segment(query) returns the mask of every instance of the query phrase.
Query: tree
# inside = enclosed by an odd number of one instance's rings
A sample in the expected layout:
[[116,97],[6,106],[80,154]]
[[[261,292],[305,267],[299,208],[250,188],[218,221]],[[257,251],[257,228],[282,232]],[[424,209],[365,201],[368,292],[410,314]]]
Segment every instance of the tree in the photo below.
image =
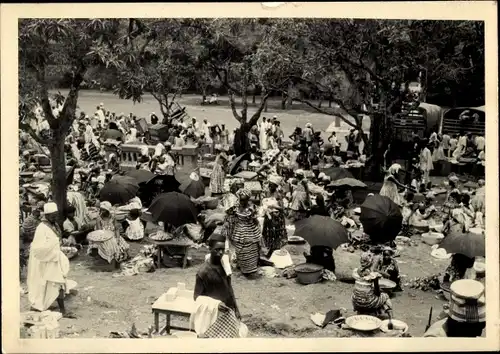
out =
[[[58,205],[61,224],[67,201],[66,178],[65,141],[75,118],[79,91],[88,69],[97,66],[105,66],[119,69],[136,59],[128,55],[127,47],[137,32],[137,20],[130,20],[132,30],[128,30],[125,21],[117,19],[26,19],[19,22],[19,128],[27,132],[39,143],[47,147],[50,153],[52,176],[51,188],[53,201]],[[47,73],[49,69],[71,78],[69,92],[65,98],[59,94],[49,98],[47,83]],[[49,128],[46,134],[41,134],[32,128],[27,122],[35,116],[34,109],[39,104],[43,111],[43,118],[47,120]],[[59,104],[63,105],[59,112],[52,108]]]
[[[307,68],[301,74],[288,71],[298,82],[302,82],[303,91],[309,95],[327,97],[339,106],[342,111],[325,109],[315,105],[308,99],[294,98],[321,113],[340,118],[348,125],[360,132],[367,148],[367,155],[371,157],[368,168],[374,176],[378,174],[382,154],[390,137],[387,123],[400,109],[400,85],[416,79],[424,72],[428,97],[432,98],[432,93],[447,87],[450,96],[463,92],[471,93],[471,86],[480,91],[474,95],[484,102],[484,32],[483,23],[455,21],[414,21],[360,20],[344,19],[338,20],[313,19],[304,20],[299,27],[295,21],[293,26],[285,21],[276,24],[280,29],[275,31],[271,43],[281,43],[283,36],[292,36],[305,39],[307,50],[301,51],[289,45],[287,50],[281,50],[281,55],[285,55],[284,63],[295,59]],[[360,116],[368,114],[372,121],[369,138],[364,134]],[[376,110],[373,103],[382,108]]]
[[131,99],[135,102],[140,102],[144,93],[150,93],[159,103],[161,112],[164,118],[164,122],[168,123],[175,98],[189,87],[196,70],[194,66],[196,58],[195,47],[191,33],[182,27],[182,20],[174,19],[150,19],[142,22],[144,36],[136,39],[135,44],[129,48],[131,57],[135,59],[118,68],[119,81],[115,92],[120,98]]

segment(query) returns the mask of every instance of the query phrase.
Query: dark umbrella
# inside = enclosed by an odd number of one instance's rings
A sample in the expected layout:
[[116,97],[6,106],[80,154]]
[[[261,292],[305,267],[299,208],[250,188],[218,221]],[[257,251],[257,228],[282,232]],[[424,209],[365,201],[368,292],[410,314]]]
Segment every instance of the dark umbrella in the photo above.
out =
[[332,181],[334,181],[345,178],[350,178],[354,179],[354,177],[351,172],[350,172],[346,169],[339,167],[330,167],[328,168],[327,168],[322,171],[325,175],[329,176]]
[[123,205],[128,203],[131,199],[135,197],[139,189],[139,187],[136,180],[130,177],[124,176],[114,176],[111,180],[104,185],[100,192],[100,201],[107,201],[114,205],[116,204]]
[[402,216],[400,207],[388,198],[379,194],[367,197],[361,207],[360,221],[363,226],[364,232],[370,235],[371,240],[378,243],[382,243],[394,240],[401,230],[402,226]]
[[108,139],[119,140],[123,141],[123,134],[120,130],[114,129],[107,129],[103,134],[102,136],[104,140]]
[[202,180],[198,177],[197,179],[192,179],[190,178],[179,187],[180,191],[188,196],[195,198],[195,199],[205,195],[205,186]]
[[196,223],[198,213],[195,204],[191,201],[189,197],[183,194],[175,192],[159,194],[153,201],[148,209],[152,216],[154,222],[162,221],[162,222],[170,224],[176,227],[189,223]]
[[485,257],[485,236],[480,234],[472,233],[452,233],[445,237],[439,245],[440,248],[444,248],[448,253],[453,253],[462,254],[471,258],[474,257]]
[[349,242],[348,236],[348,232],[344,226],[337,221],[329,217],[317,215],[314,215],[301,220],[295,223],[295,231],[294,235],[302,237],[308,242],[310,246],[326,246],[335,249],[342,244]]
[[230,162],[229,169],[229,173],[233,176],[236,172],[239,166],[242,162],[246,160],[250,160],[250,153],[245,153],[235,158]]
[[147,170],[143,169],[133,169],[126,172],[125,175],[133,178],[136,179],[137,183],[140,184],[144,182],[148,182],[150,180],[155,177],[155,174]]

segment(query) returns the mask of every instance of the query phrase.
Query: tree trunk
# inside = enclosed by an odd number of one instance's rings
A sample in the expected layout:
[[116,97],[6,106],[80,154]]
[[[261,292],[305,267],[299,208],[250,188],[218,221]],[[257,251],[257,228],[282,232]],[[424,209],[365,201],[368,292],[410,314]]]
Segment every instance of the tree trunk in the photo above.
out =
[[322,106],[323,98],[321,97],[319,97],[318,102],[318,108],[321,108]]
[[202,102],[205,102],[207,97],[206,90],[206,88],[202,88]]
[[[265,98],[264,99],[266,91],[264,87],[262,85],[261,90],[260,96],[261,102],[262,103]],[[268,111],[267,100],[267,98],[264,106],[264,112],[267,112]]]
[[288,92],[286,104],[286,108],[287,110],[291,109],[292,105],[292,96],[293,84],[290,80],[288,83]]
[[369,139],[365,140],[365,145],[367,148],[367,156],[371,156],[365,167],[365,174],[368,180],[376,182],[381,181],[383,177],[380,168],[383,164],[383,156],[386,145],[386,136],[385,132],[386,128],[385,123],[386,119],[383,113],[376,112],[373,116],[370,126],[370,130]]
[[256,104],[256,93],[254,89],[252,97],[252,104]]
[[330,100],[328,100],[328,105],[330,109],[332,106],[332,101]]
[[61,227],[64,220],[64,213],[66,208],[67,202],[66,170],[65,151],[64,153],[65,141],[65,137],[58,131],[53,130],[54,136],[54,143],[49,145],[50,156],[51,160],[52,176],[51,188],[53,201],[57,204],[59,215],[59,222]]

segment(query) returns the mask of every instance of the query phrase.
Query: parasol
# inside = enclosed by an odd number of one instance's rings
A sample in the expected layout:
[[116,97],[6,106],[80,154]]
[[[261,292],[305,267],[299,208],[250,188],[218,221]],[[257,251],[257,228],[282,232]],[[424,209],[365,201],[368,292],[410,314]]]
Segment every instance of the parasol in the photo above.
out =
[[100,201],[107,201],[114,205],[118,204],[121,205],[127,204],[130,200],[135,197],[139,189],[139,187],[136,180],[130,177],[125,176],[121,176],[115,175],[111,180],[104,185],[100,192]]
[[245,153],[235,158],[230,162],[229,167],[229,173],[233,176],[236,172],[241,163],[246,160],[250,160],[250,153]]
[[452,233],[445,237],[443,241],[440,243],[439,247],[445,249],[449,253],[455,253],[462,254],[469,257],[485,257],[485,239],[484,235],[468,232],[470,233]]
[[103,140],[110,139],[115,140],[124,141],[123,137],[123,133],[119,130],[115,129],[107,129],[102,135]]
[[195,199],[205,195],[205,186],[203,182],[200,178],[199,175],[193,172],[188,180],[182,184],[179,188],[180,191],[186,195],[195,198]]
[[338,187],[347,186],[345,187],[360,188],[366,188],[367,186],[366,184],[356,179],[352,178],[342,178],[332,182],[329,186]]
[[176,227],[189,223],[197,223],[197,216],[198,212],[194,203],[190,199],[189,197],[183,194],[175,192],[159,194],[152,202],[148,210],[152,215],[154,223],[155,222],[161,221],[172,225]]
[[400,207],[389,198],[377,194],[367,198],[361,206],[360,222],[362,223],[364,231],[366,234],[370,235],[371,240],[378,243],[382,243],[394,240],[401,230],[402,226],[402,216]]
[[155,174],[147,170],[143,169],[133,169],[126,172],[125,175],[132,178],[136,179],[137,183],[139,184],[147,182],[156,176],[155,175]]
[[344,226],[337,221],[325,216],[313,215],[313,216],[303,219],[295,223],[295,229],[294,236],[300,236],[308,242],[310,246],[326,246],[335,249],[342,244],[349,242],[348,236],[348,232]]
[[343,168],[339,167],[331,167],[324,169],[322,172],[329,177],[333,181],[334,181],[345,178],[349,178],[354,179],[354,177],[351,172]]

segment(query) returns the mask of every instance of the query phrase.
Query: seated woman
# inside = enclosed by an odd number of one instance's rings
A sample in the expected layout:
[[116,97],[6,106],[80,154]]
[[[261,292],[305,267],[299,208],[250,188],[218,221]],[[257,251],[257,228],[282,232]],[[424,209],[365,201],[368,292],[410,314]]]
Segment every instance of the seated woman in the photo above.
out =
[[63,237],[68,239],[69,244],[74,245],[84,243],[86,234],[89,230],[87,225],[82,225],[75,216],[76,214],[76,209],[73,205],[69,205],[66,210],[66,218],[63,224]]
[[475,257],[471,258],[462,254],[457,254],[452,255],[450,265],[446,269],[443,278],[443,284],[445,287],[453,282],[457,280],[464,279],[465,275],[466,275],[467,269],[472,268],[475,262]]
[[96,254],[109,263],[114,265],[115,268],[118,268],[120,263],[128,259],[129,255],[128,253],[129,247],[128,243],[123,238],[120,234],[120,225],[111,213],[112,206],[109,202],[105,201],[100,203],[100,213],[96,223],[95,230],[107,230],[112,232],[114,237],[106,238],[102,241],[97,239],[88,239],[89,243],[88,253],[95,256]]
[[396,287],[393,291],[402,291],[401,284],[400,274],[398,265],[397,261],[393,258],[394,252],[392,249],[387,247],[382,252],[382,256],[379,261],[377,265],[377,270],[383,277],[392,281],[396,283]]
[[331,272],[335,273],[335,263],[333,255],[333,249],[329,247],[325,246],[320,246],[312,246],[310,250],[310,254],[304,253],[304,257],[306,258],[306,262],[309,263],[320,265],[324,267],[324,269],[330,270]]
[[382,316],[386,315],[390,318],[392,318],[392,304],[388,294],[380,291],[378,280],[381,276],[380,274],[372,271],[374,264],[373,254],[370,252],[365,252],[361,254],[360,262],[360,266],[355,273],[355,284],[353,293],[351,298],[354,310],[359,313],[364,314],[372,314],[378,316]]

